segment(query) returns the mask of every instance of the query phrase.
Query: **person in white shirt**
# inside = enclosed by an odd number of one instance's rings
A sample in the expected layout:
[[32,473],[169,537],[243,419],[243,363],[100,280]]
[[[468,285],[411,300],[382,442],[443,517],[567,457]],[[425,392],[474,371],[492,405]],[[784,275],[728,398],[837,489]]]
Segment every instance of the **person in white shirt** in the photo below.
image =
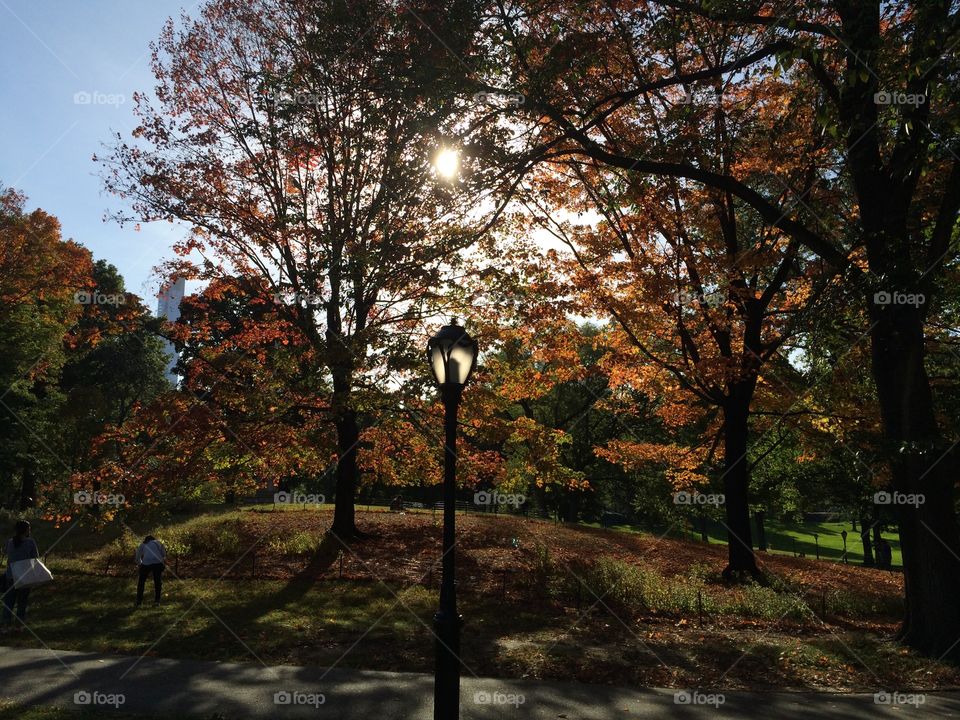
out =
[[165,550],[162,544],[151,535],[147,535],[141,544],[136,548],[135,558],[139,571],[136,606],[142,605],[146,579],[149,575],[153,574],[155,596],[154,605],[159,605],[162,587],[162,573],[165,567]]

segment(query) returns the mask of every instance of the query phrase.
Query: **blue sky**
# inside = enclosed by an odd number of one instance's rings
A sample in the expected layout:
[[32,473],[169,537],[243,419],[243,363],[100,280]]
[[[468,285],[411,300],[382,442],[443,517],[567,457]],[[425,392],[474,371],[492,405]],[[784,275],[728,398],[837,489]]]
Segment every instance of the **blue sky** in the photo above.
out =
[[180,15],[181,7],[195,14],[198,5],[177,0],[0,0],[0,183],[26,193],[30,210],[38,206],[61,219],[64,235],[86,245],[97,259],[105,259],[118,267],[130,291],[142,295],[153,310],[159,280],[153,273],[154,266],[171,255],[170,246],[184,231],[167,223],[144,224],[139,232],[102,220],[106,210],[120,208],[120,201],[104,192],[92,159],[116,130],[128,136],[135,125],[131,97],[135,90],[152,92],[154,84],[149,68],[149,43],[156,39],[167,17]]

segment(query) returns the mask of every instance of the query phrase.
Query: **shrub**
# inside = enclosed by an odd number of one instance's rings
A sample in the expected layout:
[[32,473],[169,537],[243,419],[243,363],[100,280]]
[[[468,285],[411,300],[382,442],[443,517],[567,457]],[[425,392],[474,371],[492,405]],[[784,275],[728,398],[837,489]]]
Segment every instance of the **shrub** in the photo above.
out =
[[289,537],[279,536],[272,538],[267,544],[270,551],[280,555],[308,555],[316,553],[322,544],[324,539],[322,534],[300,531]]
[[771,587],[766,587],[752,582],[743,586],[736,591],[734,599],[722,604],[720,611],[725,613],[774,620],[787,617],[798,619],[810,617],[811,611],[801,597],[788,592],[779,593]]

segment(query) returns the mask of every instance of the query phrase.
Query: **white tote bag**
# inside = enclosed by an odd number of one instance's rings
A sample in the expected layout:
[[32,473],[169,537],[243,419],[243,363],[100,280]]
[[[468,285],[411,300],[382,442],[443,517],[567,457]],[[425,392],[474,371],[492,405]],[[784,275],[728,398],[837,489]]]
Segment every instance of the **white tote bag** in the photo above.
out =
[[45,565],[37,558],[32,558],[16,561],[10,564],[11,572],[13,576],[15,589],[21,589],[30,588],[53,581],[53,575]]

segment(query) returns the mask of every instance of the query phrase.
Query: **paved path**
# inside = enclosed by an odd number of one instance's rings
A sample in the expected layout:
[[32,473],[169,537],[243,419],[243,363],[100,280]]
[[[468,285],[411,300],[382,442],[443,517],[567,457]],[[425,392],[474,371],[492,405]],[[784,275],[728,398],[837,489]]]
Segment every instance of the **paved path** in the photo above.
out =
[[[265,668],[259,665],[150,658],[143,659],[74,652],[0,647],[0,697],[28,705],[73,705],[75,696],[95,704],[110,704],[123,696],[122,710],[132,713],[142,712],[167,717],[188,716],[234,718],[311,718],[337,720],[432,720],[432,675],[284,666]],[[709,704],[719,698],[699,693],[691,704],[676,704],[674,690],[639,690],[569,683],[463,678],[461,717],[465,720],[507,718],[511,720],[610,720],[628,718],[730,719],[795,720],[802,718],[840,718],[852,720],[875,720],[879,718],[960,718],[960,693],[926,694],[922,704],[904,704],[921,698],[902,695],[900,704],[876,704],[873,695],[848,695],[805,693],[726,693],[722,704]],[[279,699],[296,698],[292,704],[275,704],[276,693],[287,693]]]

